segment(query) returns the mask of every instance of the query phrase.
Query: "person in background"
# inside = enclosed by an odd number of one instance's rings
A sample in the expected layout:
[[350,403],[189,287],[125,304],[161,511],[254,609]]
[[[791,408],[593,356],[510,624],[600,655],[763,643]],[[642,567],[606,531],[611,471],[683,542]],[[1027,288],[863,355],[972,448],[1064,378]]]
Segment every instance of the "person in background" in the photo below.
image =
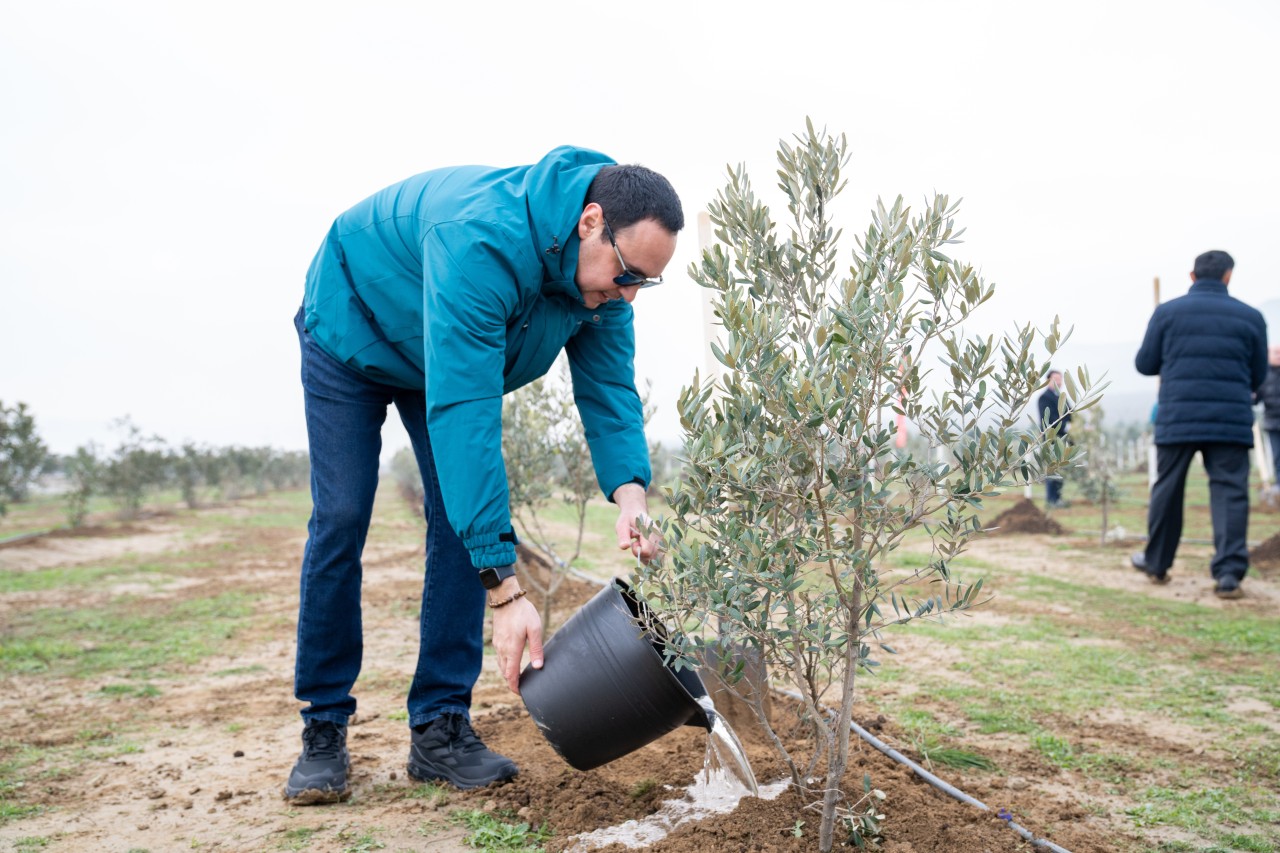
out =
[[[1041,427],[1045,429],[1056,427],[1060,438],[1067,442],[1071,441],[1068,434],[1071,418],[1071,414],[1062,398],[1063,374],[1058,370],[1052,370],[1048,373],[1046,388],[1038,398],[1037,407],[1038,417]],[[1050,508],[1061,508],[1067,506],[1062,499],[1063,479],[1061,475],[1050,475],[1045,478],[1046,498],[1046,506]]]
[[346,727],[357,706],[352,690],[362,665],[361,560],[377,488],[382,425],[392,404],[406,427],[422,476],[427,527],[418,657],[408,692],[409,777],[468,789],[510,779],[519,771],[510,759],[488,749],[470,725],[471,690],[481,670],[486,602],[493,612],[493,643],[499,672],[515,693],[526,647],[533,668],[542,666],[542,623],[519,585],[501,441],[502,396],[544,375],[564,350],[598,483],[618,509],[617,545],[646,560],[657,555],[658,539],[648,528],[646,490],[651,476],[642,405],[635,386],[633,303],[642,289],[661,283],[684,221],[679,198],[666,178],[639,165],[619,165],[599,152],[564,145],[531,165],[502,168],[466,166],[427,171],[377,192],[336,218],[307,272],[303,304],[295,317],[311,463],[313,509],[302,559],[294,693],[303,703],[302,752],[283,791],[292,804],[333,802],[350,796]]
[[1134,362],[1140,374],[1161,377],[1154,439],[1157,446],[1157,477],[1148,502],[1148,540],[1145,550],[1131,555],[1131,564],[1155,583],[1166,583],[1181,537],[1186,477],[1193,455],[1200,452],[1208,476],[1215,551],[1210,567],[1216,596],[1235,599],[1242,595],[1241,583],[1249,567],[1247,550],[1249,450],[1253,445],[1254,394],[1267,376],[1267,328],[1262,313],[1227,294],[1235,262],[1227,252],[1213,250],[1196,257],[1189,292],[1156,307]]
[[1258,401],[1263,404],[1263,415],[1262,428],[1268,440],[1273,470],[1272,485],[1273,494],[1280,493],[1280,345],[1272,345],[1269,349],[1269,367],[1267,376],[1257,394]]

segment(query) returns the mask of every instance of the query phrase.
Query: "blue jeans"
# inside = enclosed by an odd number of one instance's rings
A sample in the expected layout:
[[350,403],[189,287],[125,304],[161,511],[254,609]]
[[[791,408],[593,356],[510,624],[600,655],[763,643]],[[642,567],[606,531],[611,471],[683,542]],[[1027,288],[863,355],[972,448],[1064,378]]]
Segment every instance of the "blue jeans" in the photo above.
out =
[[323,352],[303,328],[301,310],[295,318],[301,350],[301,370],[311,465],[312,512],[301,570],[295,682],[295,697],[309,705],[301,711],[304,720],[324,720],[344,725],[357,708],[351,693],[362,663],[361,554],[367,537],[378,480],[381,433],[389,405],[394,404],[410,437],[425,488],[424,511],[427,524],[425,574],[420,615],[419,657],[407,699],[410,726],[422,725],[449,711],[469,715],[471,692],[482,665],[485,592],[463,544],[447,521],[427,433],[424,393],[374,382]]

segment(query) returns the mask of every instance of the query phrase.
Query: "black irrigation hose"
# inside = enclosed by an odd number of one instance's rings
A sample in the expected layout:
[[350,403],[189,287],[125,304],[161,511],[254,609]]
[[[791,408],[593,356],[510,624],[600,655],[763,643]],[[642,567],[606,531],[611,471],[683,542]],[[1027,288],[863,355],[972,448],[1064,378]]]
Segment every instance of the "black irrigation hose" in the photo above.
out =
[[[850,729],[869,744],[890,758],[906,766],[931,785],[959,801],[988,812],[992,810],[984,803],[968,795],[926,770],[904,755],[881,741],[869,732],[851,720]],[[1010,819],[1004,819],[1008,826],[1037,848],[1049,850],[1055,853],[1070,853],[1070,851],[1045,839],[1038,838],[1030,831]],[[605,581],[576,569],[570,569],[568,573],[578,579],[604,586],[612,581]],[[798,693],[776,687],[770,687],[775,693],[796,701],[803,701],[803,697]]]
[[[992,811],[987,805],[963,792],[926,770],[904,755],[883,742],[854,722],[850,720],[850,729],[869,744],[890,758],[906,766],[928,783],[943,792],[960,801],[986,811]],[[1036,847],[1060,853],[1071,853],[1063,848],[1047,840],[1035,837],[1033,833],[1010,819],[1005,819],[1008,826]],[[773,692],[794,700],[802,701],[803,697],[797,692],[772,687]]]
[[51,528],[51,529],[12,536],[4,539],[0,539],[0,546],[19,543],[24,541],[36,539],[47,535],[61,528]]

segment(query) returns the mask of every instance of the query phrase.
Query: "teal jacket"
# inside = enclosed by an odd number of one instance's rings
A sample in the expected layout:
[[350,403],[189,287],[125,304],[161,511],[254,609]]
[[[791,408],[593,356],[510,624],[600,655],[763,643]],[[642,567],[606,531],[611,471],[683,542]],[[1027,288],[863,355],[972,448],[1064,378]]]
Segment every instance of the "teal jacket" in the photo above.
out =
[[632,307],[619,299],[593,310],[585,307],[574,280],[578,255],[577,224],[591,180],[611,159],[591,150],[561,146],[531,166],[500,168],[469,166],[430,171],[385,188],[337,217],[307,273],[303,321],[313,340],[336,360],[380,383],[425,391],[427,427],[448,518],[478,568],[515,563],[515,550],[510,535],[509,499],[501,447],[501,396],[546,374],[561,351],[567,351],[574,391],[599,484],[606,496],[627,482],[649,485],[650,471],[641,402],[634,383],[634,335]]

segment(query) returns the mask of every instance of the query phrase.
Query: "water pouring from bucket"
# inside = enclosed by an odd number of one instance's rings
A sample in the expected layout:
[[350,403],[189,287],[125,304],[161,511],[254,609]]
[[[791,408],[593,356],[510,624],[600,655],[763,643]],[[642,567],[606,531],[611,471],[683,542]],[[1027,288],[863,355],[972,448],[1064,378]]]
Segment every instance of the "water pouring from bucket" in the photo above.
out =
[[707,729],[717,755],[754,796],[758,788],[737,736],[715,710],[704,684],[693,669],[677,669],[665,662],[669,633],[646,604],[623,580],[616,579],[567,620],[545,645],[543,669],[525,668],[520,677],[520,694],[533,720],[559,755],[577,770],[590,770],[630,753],[687,724]]

